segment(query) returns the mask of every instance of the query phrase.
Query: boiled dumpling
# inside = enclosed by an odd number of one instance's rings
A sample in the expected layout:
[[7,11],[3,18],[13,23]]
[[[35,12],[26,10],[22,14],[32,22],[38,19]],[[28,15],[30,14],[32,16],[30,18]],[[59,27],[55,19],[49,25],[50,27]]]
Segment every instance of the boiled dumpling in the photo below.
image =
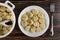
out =
[[2,21],[2,17],[0,17],[0,21]]
[[25,14],[22,16],[22,20],[28,20],[28,16]]
[[45,28],[45,24],[40,24],[40,28],[43,29]]
[[6,8],[7,7],[1,6],[0,5],[0,10],[1,12],[5,12]]
[[41,13],[37,14],[37,15],[40,19],[44,17],[43,13],[39,12]]
[[32,29],[29,31],[34,32],[36,31],[36,28],[34,26],[30,28]]
[[39,19],[39,23],[42,24],[40,23],[44,24],[45,22],[45,20],[43,19]]
[[32,21],[31,19],[27,21],[29,25],[32,25],[33,23],[33,19]]
[[30,30],[30,26],[26,26],[25,29],[25,30],[29,31]]
[[13,16],[10,16],[10,20],[14,21],[14,20]]
[[38,19],[37,15],[36,17],[35,15],[33,18],[34,21],[37,21]]
[[38,14],[39,11],[35,9],[32,9],[31,11],[34,15]]
[[27,26],[29,24],[25,21],[22,21],[21,23],[23,27]]
[[39,27],[39,22],[34,22],[34,24],[32,24],[36,27]]
[[3,34],[6,34],[8,31],[6,27],[4,27],[3,30]]
[[40,32],[41,30],[40,26],[39,28],[38,26],[36,29],[36,32]]
[[32,18],[33,16],[34,15],[30,12],[28,12],[26,13],[29,18]]

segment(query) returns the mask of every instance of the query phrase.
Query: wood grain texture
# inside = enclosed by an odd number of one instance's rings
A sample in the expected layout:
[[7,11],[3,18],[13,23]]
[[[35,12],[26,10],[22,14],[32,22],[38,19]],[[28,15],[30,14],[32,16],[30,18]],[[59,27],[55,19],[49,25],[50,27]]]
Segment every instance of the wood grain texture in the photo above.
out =
[[[32,5],[37,5],[43,7],[48,13],[50,17],[51,15],[49,14],[51,14],[49,10],[50,0],[42,0],[44,1],[40,0],[41,1],[37,0],[33,1],[35,0],[31,1],[33,0],[28,1],[26,0],[10,0],[11,2],[15,4],[16,8],[14,10],[16,17],[16,24],[14,29],[12,33],[6,37],[1,39],[0,40],[60,40],[60,0],[54,0],[52,1],[56,4],[56,8],[54,9],[56,9],[53,15],[54,17],[54,31],[55,33],[53,37],[52,37],[48,34],[50,33],[48,28],[48,31],[46,33],[39,37],[33,38],[29,37],[25,35],[20,31],[17,23],[18,19],[18,17],[21,11],[26,7]],[[0,0],[0,2],[5,2],[5,0]]]

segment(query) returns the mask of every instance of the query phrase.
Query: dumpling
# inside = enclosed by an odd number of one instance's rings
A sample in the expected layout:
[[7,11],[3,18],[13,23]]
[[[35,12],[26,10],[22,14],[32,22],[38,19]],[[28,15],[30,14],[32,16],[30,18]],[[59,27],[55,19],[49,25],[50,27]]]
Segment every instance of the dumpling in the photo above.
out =
[[0,30],[0,35],[3,35],[3,31]]
[[40,23],[44,24],[45,22],[45,20],[43,19],[39,19],[39,23],[42,24]]
[[22,21],[21,24],[23,27],[27,26],[28,24],[26,21]]
[[35,15],[37,15],[39,11],[35,9],[32,9],[31,12]]
[[35,30],[37,29],[33,26],[34,27],[31,27],[30,31],[33,32],[37,31]]
[[29,31],[30,30],[30,26],[26,26],[25,29],[25,30]]
[[14,20],[13,16],[10,16],[10,20],[13,21],[14,21]]
[[0,30],[4,29],[3,28],[3,27],[0,23]]
[[8,25],[10,26],[5,26],[8,31],[11,29],[12,25]]
[[34,22],[34,24],[32,24],[36,27],[39,27],[39,22]]
[[38,20],[38,17],[37,16],[33,16],[33,20],[36,21]]
[[0,17],[0,21],[2,21],[2,17]]
[[34,15],[30,12],[28,12],[26,13],[29,18],[32,18],[33,16]]
[[5,12],[1,13],[5,16],[9,15]]
[[0,24],[0,35],[4,34],[3,33],[3,25]]
[[43,13],[39,12],[37,15],[40,19],[44,17]]
[[12,17],[8,15],[7,17],[6,15],[6,19],[10,19]]
[[5,34],[10,30],[7,30],[7,27],[4,27],[3,30],[3,34]]
[[10,14],[12,12],[8,9],[6,9],[6,12]]
[[36,29],[36,32],[40,32],[41,30],[40,26],[39,28],[38,26]]
[[6,8],[7,7],[1,6],[0,7],[0,11],[5,12]]
[[32,25],[33,23],[33,19],[32,21],[31,19],[27,21],[29,25]]
[[40,28],[43,29],[45,28],[45,24],[40,24]]
[[28,16],[25,14],[22,15],[22,20],[28,20]]
[[0,17],[2,17],[2,13],[0,13]]

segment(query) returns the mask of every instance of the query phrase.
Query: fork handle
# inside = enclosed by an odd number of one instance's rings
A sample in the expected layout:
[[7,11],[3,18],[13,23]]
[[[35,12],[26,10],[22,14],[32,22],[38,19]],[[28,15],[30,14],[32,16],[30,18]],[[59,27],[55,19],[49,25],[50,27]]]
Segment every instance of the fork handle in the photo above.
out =
[[55,35],[54,34],[53,25],[53,14],[51,17],[51,36]]

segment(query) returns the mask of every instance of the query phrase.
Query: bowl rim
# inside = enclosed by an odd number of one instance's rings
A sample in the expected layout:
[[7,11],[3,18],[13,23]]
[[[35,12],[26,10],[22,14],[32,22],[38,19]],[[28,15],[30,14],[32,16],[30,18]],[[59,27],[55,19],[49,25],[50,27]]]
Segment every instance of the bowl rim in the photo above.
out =
[[10,6],[5,4],[6,3],[0,3],[0,7],[1,5],[6,7],[11,10],[12,14],[14,18],[14,20],[11,30],[7,33],[3,35],[0,36],[0,38],[3,38],[9,35],[13,30],[15,26],[16,21],[16,17],[14,12]]
[[[32,37],[37,37],[42,35],[47,31],[49,27],[50,19],[49,21],[49,16],[45,9],[44,9],[41,7],[36,5],[33,5],[29,6],[28,6],[23,9],[20,13],[18,19],[18,24],[19,28],[22,32],[24,34],[27,36]],[[30,6],[36,7],[35,6],[43,9],[46,13],[48,17],[48,26],[46,30],[45,31],[45,32],[44,31],[41,35],[35,36],[29,35],[23,32],[21,28],[20,21],[21,20],[20,17],[23,11],[24,10],[28,8],[28,7],[32,7]]]

